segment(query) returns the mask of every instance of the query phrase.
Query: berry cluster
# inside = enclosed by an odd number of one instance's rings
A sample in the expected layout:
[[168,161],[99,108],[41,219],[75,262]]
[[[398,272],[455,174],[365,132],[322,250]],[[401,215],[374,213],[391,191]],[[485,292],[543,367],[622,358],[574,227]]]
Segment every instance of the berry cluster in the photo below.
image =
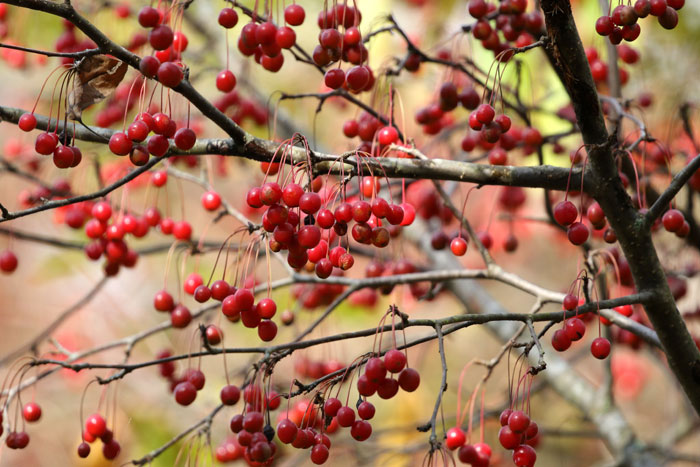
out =
[[[5,442],[8,448],[13,449],[24,449],[29,443],[30,439],[28,433],[25,431],[10,431],[7,435]],[[41,407],[34,401],[26,403],[22,409],[22,416],[24,420],[29,423],[35,423],[41,418],[42,412]],[[0,437],[3,433],[3,416],[1,411],[0,414]]]
[[174,32],[168,24],[170,17],[169,12],[147,6],[139,10],[138,21],[142,27],[150,29],[148,36],[148,42],[154,51],[154,55],[146,56],[141,59],[139,66],[140,71],[148,78],[157,77],[160,83],[171,88],[176,87],[184,77],[183,65],[180,61],[180,56],[186,49],[188,45],[188,39],[182,31]]
[[612,44],[619,44],[623,40],[631,42],[639,37],[641,29],[637,19],[644,18],[650,15],[657,17],[658,23],[666,29],[672,29],[676,27],[679,19],[677,11],[684,6],[686,0],[636,0],[635,5],[620,4],[612,10],[610,14],[599,17],[595,25],[596,32],[602,36],[607,36]]
[[[293,29],[286,25],[279,27],[269,18],[266,22],[257,23],[257,15],[252,15],[250,22],[243,26],[238,41],[238,50],[246,57],[254,56],[255,62],[262,66],[266,71],[275,72],[280,70],[284,63],[284,56],[281,49],[290,49],[296,44],[296,34]],[[286,7],[284,13],[284,18],[287,25],[297,26],[301,25],[305,18],[305,12],[301,6],[294,4]],[[237,13],[232,8],[224,8],[219,14],[219,24],[227,29],[234,27],[238,21]],[[232,89],[235,84],[235,78],[229,70],[224,70],[217,77],[217,88],[223,92],[228,88]],[[223,80],[220,87],[220,79]]]
[[528,414],[521,410],[513,410],[509,408],[504,410],[499,417],[501,428],[498,434],[498,438],[501,445],[506,449],[513,450],[512,458],[514,463],[517,467],[531,467],[535,465],[536,459],[536,453],[533,447],[537,442],[538,430],[537,423],[532,420]]
[[[363,110],[357,119],[351,119],[344,122],[342,130],[344,135],[348,138],[360,137],[361,142],[357,149],[358,152],[372,155],[376,157],[381,155],[383,149],[392,144],[397,144],[399,141],[399,134],[397,129],[391,125],[384,125],[378,117]],[[407,153],[398,152],[397,157],[410,157]],[[366,183],[371,186],[373,182],[370,178]]]
[[[276,182],[267,182],[261,186],[250,189],[246,198],[249,206],[253,208],[266,207],[261,221],[263,228],[273,235],[268,244],[273,251],[288,250],[287,262],[294,268],[303,268],[309,261],[314,264],[317,277],[326,278],[332,274],[334,269],[347,270],[354,265],[354,257],[342,246],[330,247],[336,238],[347,235],[349,222],[356,221],[351,230],[352,238],[359,243],[383,248],[387,246],[391,237],[390,230],[382,225],[382,220],[391,226],[408,225],[414,220],[413,209],[409,204],[391,204],[383,198],[374,195],[371,203],[360,199],[351,203],[347,201],[339,202],[332,212],[328,200],[324,201],[318,193],[304,190],[301,185],[291,182],[282,187]],[[372,189],[375,182],[371,180]],[[323,239],[324,234],[329,240]]]
[[237,443],[244,448],[243,455],[248,462],[255,462],[266,463],[272,460],[278,447],[272,441],[276,431],[266,422],[265,411],[275,410],[280,406],[281,398],[274,390],[265,393],[258,384],[249,384],[243,391],[244,408],[242,413],[233,416],[230,422],[230,429],[236,436]]
[[[479,40],[484,48],[492,51],[496,57],[514,46],[521,47],[531,44],[535,38],[542,35],[544,23],[542,16],[538,11],[525,12],[528,4],[528,0],[509,0],[501,1],[497,7],[495,3],[488,3],[484,0],[470,0],[468,4],[468,13],[478,21],[471,28],[472,36]],[[503,61],[509,60],[512,55],[504,54],[499,58]]]
[[115,438],[113,432],[107,428],[106,420],[99,414],[96,413],[91,415],[86,419],[83,434],[83,442],[77,447],[78,456],[82,458],[87,458],[91,451],[90,444],[99,439],[103,442],[102,452],[105,459],[110,460],[115,459],[119,454],[121,450],[121,446]]
[[[562,328],[555,331],[552,336],[552,347],[556,350],[560,352],[566,351],[571,345],[574,342],[581,340],[585,334],[586,328],[584,321],[577,316],[572,317],[564,320]],[[598,359],[606,359],[610,353],[611,347],[610,341],[603,337],[597,337],[592,341],[590,349],[593,356]],[[563,306],[565,311],[574,311],[582,302],[577,297],[572,294],[568,294],[564,297]]]

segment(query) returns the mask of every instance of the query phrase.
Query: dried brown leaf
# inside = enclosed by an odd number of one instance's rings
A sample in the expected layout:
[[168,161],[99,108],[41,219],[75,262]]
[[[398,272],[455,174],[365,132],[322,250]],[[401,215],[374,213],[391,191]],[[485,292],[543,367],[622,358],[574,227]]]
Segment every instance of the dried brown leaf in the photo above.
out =
[[127,64],[116,59],[103,55],[94,55],[81,60],[75,67],[76,76],[73,82],[75,86],[68,96],[68,117],[72,120],[80,120],[84,109],[104,99],[112,93],[123,79],[128,68]]

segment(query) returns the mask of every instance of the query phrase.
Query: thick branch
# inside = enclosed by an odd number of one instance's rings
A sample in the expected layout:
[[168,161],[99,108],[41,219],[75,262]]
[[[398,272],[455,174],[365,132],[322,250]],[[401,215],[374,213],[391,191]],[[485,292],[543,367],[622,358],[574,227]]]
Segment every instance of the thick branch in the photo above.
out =
[[555,60],[555,65],[571,98],[584,141],[587,145],[593,181],[593,194],[603,209],[628,261],[638,291],[651,292],[651,299],[645,305],[645,310],[657,333],[662,344],[670,367],[696,411],[700,413],[700,354],[677,309],[658,258],[645,217],[635,209],[619,178],[617,165],[611,149],[615,141],[610,142],[589,65],[574,20],[569,2],[565,0],[543,0],[541,4]]

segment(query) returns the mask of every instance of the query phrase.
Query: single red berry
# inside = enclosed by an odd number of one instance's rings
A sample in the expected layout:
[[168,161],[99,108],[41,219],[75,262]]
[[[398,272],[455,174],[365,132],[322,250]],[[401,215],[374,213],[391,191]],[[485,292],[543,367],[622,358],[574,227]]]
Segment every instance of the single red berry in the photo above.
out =
[[132,147],[132,142],[126,134],[121,132],[118,132],[113,134],[110,138],[109,143],[109,147],[112,152],[116,155],[127,155],[130,151]]
[[149,6],[145,6],[139,11],[138,16],[138,21],[141,26],[145,28],[152,28],[158,25],[160,21],[160,15],[157,9]]
[[467,247],[467,242],[461,237],[457,237],[452,240],[450,244],[450,248],[452,252],[455,256],[462,256],[466,253]]
[[522,433],[526,431],[530,423],[530,417],[522,411],[518,410],[514,410],[509,416],[508,421],[508,427],[515,433]]
[[559,329],[554,332],[552,339],[552,346],[556,351],[562,352],[568,349],[571,345],[571,339],[567,335],[564,329]]
[[577,297],[571,294],[568,294],[564,296],[563,302],[563,306],[567,311],[571,311],[575,309],[578,305],[579,301]]
[[357,441],[364,441],[370,437],[372,432],[372,428],[370,424],[363,420],[356,420],[352,425],[351,432],[351,436]]
[[227,93],[233,91],[237,83],[236,78],[234,74],[231,70],[224,70],[219,73],[216,78],[216,86],[219,91]]
[[610,354],[611,346],[610,341],[603,337],[598,337],[592,341],[591,346],[591,352],[594,357],[598,359],[604,359]]
[[173,42],[174,38],[173,32],[169,26],[165,25],[159,25],[152,29],[149,33],[149,41],[152,47],[156,50],[164,50],[171,46]]
[[42,413],[41,407],[37,403],[33,402],[28,402],[30,403],[25,404],[23,408],[23,415],[24,419],[28,422],[34,422],[38,421],[41,417]]
[[516,467],[534,467],[536,460],[536,452],[530,445],[524,444],[517,447],[513,452],[513,461]]
[[154,307],[157,311],[168,312],[172,311],[174,307],[174,301],[172,296],[166,290],[162,290],[157,292],[154,298]]
[[575,245],[581,245],[587,241],[589,236],[590,232],[587,226],[580,222],[575,222],[569,226],[567,230],[567,235],[570,242]]
[[78,456],[81,458],[85,458],[89,456],[90,452],[91,449],[89,444],[85,442],[81,442],[77,450]]
[[88,417],[85,424],[85,428],[87,432],[91,435],[96,438],[103,436],[107,429],[105,420],[101,415],[97,414],[93,414]]
[[387,370],[392,373],[398,373],[402,371],[406,365],[406,355],[402,352],[396,349],[390,349],[385,355],[384,360],[384,364]]
[[670,232],[675,232],[679,230],[683,225],[685,221],[683,214],[679,210],[675,209],[670,209],[663,215],[662,220],[665,229]]
[[461,462],[465,464],[480,465],[488,466],[488,462],[476,464],[480,459],[479,454],[473,445],[469,444],[466,444],[459,448],[458,457]]
[[302,6],[297,4],[292,4],[285,7],[284,15],[285,21],[289,24],[293,26],[298,26],[302,24],[305,18],[305,12]]
[[329,456],[329,449],[324,444],[320,443],[313,446],[310,457],[312,462],[317,465],[324,464],[327,460]]
[[420,383],[420,376],[416,369],[410,368],[404,368],[399,375],[398,382],[399,380],[399,385],[403,390],[407,392],[411,392],[415,391],[418,387]]
[[27,132],[31,131],[36,128],[37,120],[35,116],[31,113],[24,113],[20,118],[18,122],[18,127],[23,131]]
[[208,191],[202,194],[201,201],[203,206],[206,210],[211,211],[216,211],[221,205],[221,198],[219,194],[213,191]]
[[586,328],[582,320],[576,317],[566,320],[564,327],[565,332],[568,338],[572,341],[578,341],[584,336]]
[[8,250],[4,250],[0,255],[0,271],[9,274],[15,271],[18,265],[18,260],[15,254]]
[[345,73],[342,69],[338,68],[332,68],[326,72],[324,78],[324,82],[326,86],[332,89],[338,89],[342,87],[345,83],[346,78]]
[[461,447],[466,441],[466,436],[464,432],[461,428],[457,427],[453,427],[448,430],[446,434],[446,446],[451,450],[455,450]]
[[277,435],[281,442],[288,444],[293,442],[297,436],[299,431],[297,426],[294,422],[289,419],[284,419],[279,422],[276,431]]
[[238,22],[238,15],[234,9],[230,8],[223,8],[220,12],[218,18],[218,23],[223,27],[229,29],[235,27]]
[[521,444],[522,434],[514,433],[507,424],[501,427],[499,431],[498,436],[499,441],[503,448],[508,449],[514,449]]
[[363,401],[363,402],[359,404],[357,408],[357,412],[360,418],[364,420],[369,420],[373,418],[375,414],[376,409],[375,409],[374,405],[367,401]]
[[595,27],[597,33],[602,36],[606,36],[610,35],[613,31],[615,27],[613,20],[610,16],[601,16],[596,20]]
[[192,228],[188,221],[179,221],[174,224],[173,229],[173,235],[176,239],[185,241],[189,241],[191,237],[192,233]]
[[330,398],[325,401],[324,406],[324,411],[325,415],[331,417],[335,417],[342,406],[342,402],[336,398]]
[[348,407],[349,406],[344,406],[339,409],[337,413],[336,418],[338,420],[338,424],[342,427],[348,427],[352,426],[355,421],[355,413],[352,408]]
[[490,104],[481,104],[475,112],[476,118],[481,124],[487,124],[492,122],[495,116],[495,111]]
[[174,139],[175,144],[179,149],[184,151],[192,149],[196,142],[196,134],[192,129],[188,128],[180,128],[175,132]]
[[188,44],[188,38],[183,32],[179,31],[174,33],[172,47],[174,51],[180,53],[184,52],[187,48]]
[[269,320],[261,320],[257,327],[258,331],[258,335],[261,340],[265,342],[269,342],[273,340],[276,336],[278,330],[277,326],[273,321]]
[[563,226],[568,226],[575,222],[578,215],[578,210],[574,204],[570,201],[563,201],[556,204],[553,210],[553,215],[556,222]]
[[48,155],[53,153],[58,143],[58,137],[53,133],[41,133],[36,137],[35,148],[36,152],[43,155]]
[[165,62],[160,65],[157,72],[158,80],[165,86],[172,88],[178,86],[184,77],[183,69],[175,63],[171,62]]
[[385,126],[379,130],[378,135],[378,142],[382,145],[387,146],[397,142],[399,137],[398,132],[395,127],[391,126]]
[[174,396],[177,403],[181,405],[186,406],[190,405],[195,399],[197,394],[197,390],[195,386],[189,381],[184,381],[177,384],[174,389]]

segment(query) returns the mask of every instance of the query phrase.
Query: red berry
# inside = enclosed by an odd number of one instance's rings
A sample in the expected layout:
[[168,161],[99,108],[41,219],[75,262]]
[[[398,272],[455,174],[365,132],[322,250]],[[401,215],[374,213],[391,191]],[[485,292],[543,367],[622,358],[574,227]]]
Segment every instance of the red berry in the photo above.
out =
[[118,132],[113,134],[110,138],[109,143],[109,147],[112,152],[117,155],[127,155],[130,151],[132,147],[132,142],[126,134],[121,132]]
[[415,391],[418,387],[420,383],[420,375],[415,369],[411,368],[404,368],[399,375],[398,382],[399,380],[399,385],[403,390],[407,392],[411,392]]
[[203,206],[206,210],[210,211],[214,211],[218,209],[221,205],[221,198],[219,194],[213,191],[208,191],[202,194],[201,201]]
[[21,130],[27,132],[31,131],[36,128],[37,120],[35,116],[31,113],[25,113],[19,118],[18,125]]
[[192,129],[188,128],[181,128],[176,131],[174,136],[174,140],[175,144],[179,149],[184,151],[192,149],[196,142],[196,134]]
[[234,74],[231,70],[225,70],[220,72],[217,76],[216,81],[216,86],[219,91],[227,93],[232,91],[235,87],[237,83],[236,78]]
[[103,436],[106,431],[106,423],[104,419],[101,415],[97,414],[93,414],[87,418],[85,425],[86,431],[91,435],[96,438]]
[[182,68],[175,63],[171,62],[166,62],[159,65],[157,73],[158,79],[163,85],[168,87],[173,88],[180,84],[184,76]]
[[312,462],[317,465],[324,464],[327,460],[329,456],[329,449],[323,444],[317,444],[312,447],[310,458]]
[[81,442],[77,450],[78,456],[81,458],[85,458],[89,456],[90,452],[91,449],[89,444],[85,442]]
[[526,431],[530,423],[530,417],[522,411],[516,410],[509,415],[508,420],[508,427],[515,433],[522,433]]
[[568,226],[575,222],[578,215],[578,210],[572,202],[568,201],[563,201],[556,204],[553,210],[553,215],[556,222],[563,226]]
[[357,408],[357,412],[361,419],[365,420],[369,420],[373,418],[375,414],[375,409],[374,405],[367,401],[363,401],[363,402],[359,404]]
[[183,381],[175,386],[174,392],[174,396],[177,403],[181,405],[186,406],[190,405],[195,399],[197,394],[197,390],[195,386],[189,381]]
[[406,365],[406,355],[402,352],[396,349],[390,349],[385,355],[384,360],[384,364],[387,370],[392,373],[398,373],[402,371]]
[[563,329],[559,329],[554,332],[552,339],[552,346],[556,351],[562,352],[568,349],[571,345],[571,340]]
[[536,460],[536,453],[534,449],[528,445],[524,444],[517,447],[513,452],[513,461],[516,467],[534,467]]
[[466,436],[464,432],[461,428],[457,427],[453,427],[448,430],[446,434],[446,446],[451,450],[455,450],[461,447],[466,441]]
[[342,69],[334,68],[327,71],[324,78],[324,82],[326,86],[332,89],[339,89],[344,85],[345,81],[345,73]]
[[578,341],[584,336],[586,328],[582,320],[576,317],[574,317],[566,321],[564,328],[566,334],[568,338],[572,341]]
[[295,4],[291,4],[285,8],[284,14],[285,20],[287,23],[293,26],[298,26],[302,24],[305,18],[305,12],[302,6]]
[[501,427],[499,431],[498,436],[499,441],[503,448],[508,449],[514,449],[521,444],[522,434],[517,434],[512,431],[509,426],[506,425]]
[[138,17],[138,21],[141,26],[145,28],[152,28],[158,25],[160,21],[160,15],[157,9],[149,6],[144,6],[139,12]]
[[604,359],[610,354],[611,346],[610,342],[607,338],[599,337],[592,341],[591,346],[591,352],[594,357],[598,359]]
[[612,18],[609,16],[602,16],[595,22],[595,28],[597,33],[602,36],[607,36],[611,34],[615,26],[614,26]]
[[590,232],[587,226],[580,222],[575,222],[569,226],[567,231],[567,235],[570,242],[575,245],[581,245],[587,241],[589,236]]
[[25,404],[23,408],[23,415],[24,419],[28,422],[34,422],[38,421],[41,417],[42,413],[41,407],[37,403],[33,402],[28,402],[30,403]]
[[356,420],[353,424],[351,430],[351,436],[356,440],[361,442],[367,439],[371,436],[372,430],[371,425],[367,422],[363,420]]
[[491,105],[487,104],[481,104],[475,112],[476,118],[481,124],[487,124],[492,122],[495,115],[495,111]]
[[467,247],[467,242],[461,237],[457,237],[451,240],[450,248],[452,252],[455,256],[462,256],[466,253]]
[[16,256],[13,252],[7,250],[0,253],[0,270],[5,273],[9,274],[15,271],[18,265],[18,260]]
[[675,232],[679,230],[683,225],[685,221],[683,214],[679,210],[675,209],[670,209],[663,215],[662,220],[665,229],[670,232]]
[[378,142],[382,145],[386,146],[397,142],[399,137],[398,132],[393,126],[385,126],[379,130],[378,135]]
[[171,46],[174,39],[174,35],[170,27],[166,25],[159,25],[150,31],[149,36],[149,41],[152,47],[156,50],[164,50]]
[[361,91],[367,86],[370,81],[370,73],[368,68],[364,66],[355,66],[346,72],[346,81],[350,90],[355,91]]

